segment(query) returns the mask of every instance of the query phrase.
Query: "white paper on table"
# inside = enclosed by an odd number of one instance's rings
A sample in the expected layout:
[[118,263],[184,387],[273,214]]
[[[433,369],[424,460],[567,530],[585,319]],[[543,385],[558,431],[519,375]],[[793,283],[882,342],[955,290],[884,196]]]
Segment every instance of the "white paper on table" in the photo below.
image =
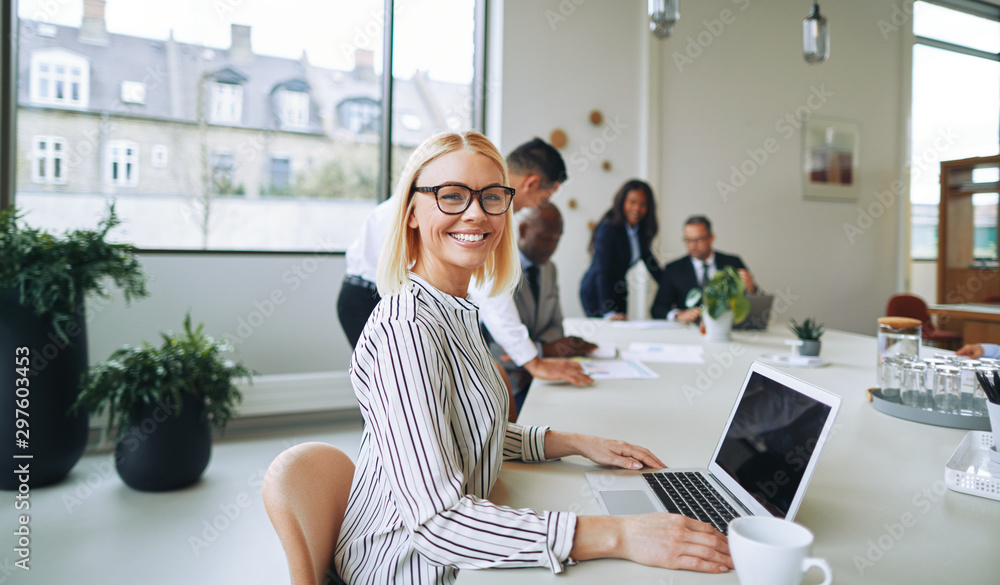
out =
[[610,342],[602,342],[597,344],[597,349],[586,355],[587,358],[602,359],[612,359],[616,358],[618,353],[616,345]]
[[585,373],[596,380],[629,379],[652,379],[659,378],[659,375],[640,362],[631,360],[604,360],[600,361],[582,360],[581,364]]
[[704,347],[700,345],[659,343],[634,342],[621,354],[624,359],[660,363],[694,363],[699,364],[704,363]]
[[617,328],[632,329],[674,329],[686,327],[685,323],[663,320],[636,320],[634,321],[614,321],[612,326]]

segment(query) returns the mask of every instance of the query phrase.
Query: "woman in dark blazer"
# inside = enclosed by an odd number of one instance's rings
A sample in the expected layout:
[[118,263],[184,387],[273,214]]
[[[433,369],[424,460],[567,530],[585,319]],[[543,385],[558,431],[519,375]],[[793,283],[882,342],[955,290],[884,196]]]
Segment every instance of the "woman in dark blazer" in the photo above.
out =
[[[628,288],[625,276],[628,269],[637,261],[642,260],[655,281],[659,281],[661,268],[651,250],[651,244],[658,231],[655,202],[650,185],[640,180],[634,179],[625,183],[616,194],[611,208],[604,215],[593,231],[590,246],[593,259],[581,282],[580,297],[586,315],[590,317],[605,317],[613,319],[625,319],[627,314],[627,296]],[[630,232],[634,243],[630,242]]]

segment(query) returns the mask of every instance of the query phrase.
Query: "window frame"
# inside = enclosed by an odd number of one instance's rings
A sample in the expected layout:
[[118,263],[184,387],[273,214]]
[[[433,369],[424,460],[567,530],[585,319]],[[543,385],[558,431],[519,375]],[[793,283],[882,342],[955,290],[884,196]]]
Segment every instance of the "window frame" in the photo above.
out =
[[[19,109],[17,84],[20,49],[19,36],[19,19],[16,8],[16,0],[0,0],[0,29],[9,41],[0,52],[0,135],[0,142],[6,148],[0,148],[0,210],[16,204],[18,151],[17,144],[18,133],[16,123]],[[472,104],[470,127],[485,134],[488,106],[487,68],[489,43],[488,32],[489,0],[474,0],[473,42],[473,76],[470,88]],[[379,130],[380,146],[377,194],[376,202],[384,201],[391,196],[393,161],[392,125],[396,113],[393,107],[393,77],[384,73],[381,77],[381,121]],[[383,72],[392,72],[393,42],[394,0],[383,0],[382,44],[384,52]],[[139,250],[146,253],[215,254],[296,254],[309,253],[302,250],[247,250],[177,249],[159,247]],[[213,112],[212,95],[206,96],[203,88],[201,107],[207,107],[207,122],[211,124],[241,125],[243,116],[243,87],[238,84],[228,84],[240,86],[239,123],[216,122],[212,118]],[[103,183],[119,187],[110,180],[110,165],[107,149],[100,154],[106,159],[100,164]],[[89,67],[81,69],[85,79],[81,86],[82,107],[89,105]],[[129,186],[135,186],[138,181],[141,156],[136,144],[136,158],[134,168],[134,178]],[[313,253],[343,255],[344,251],[332,252],[318,250]],[[203,78],[202,88],[218,80]],[[309,122],[314,123],[310,110]]]
[[[912,130],[913,78],[912,71],[914,59],[914,50],[917,44],[964,55],[1000,62],[1000,52],[994,53],[918,35],[913,30],[913,22],[911,18],[910,35],[912,40],[904,66],[908,69],[909,101],[907,106],[908,118],[912,121],[907,126],[905,135],[907,157],[905,163],[906,182],[909,186],[912,161]],[[974,0],[915,0],[995,21],[1000,23],[1000,6],[987,4]],[[907,208],[911,210],[907,215],[905,246],[905,257],[911,262],[939,262],[937,249],[932,257],[913,255],[913,233],[915,225],[913,217],[911,195],[908,188],[907,193]],[[935,233],[939,235],[940,218],[935,226]],[[997,126],[998,142],[1000,144],[1000,125]]]
[[[37,105],[84,109],[89,106],[89,62],[85,57],[73,55],[71,51],[64,49],[47,49],[36,51],[31,55],[29,69],[29,98],[32,103]],[[49,95],[42,96],[40,91],[41,81],[50,82]],[[55,96],[56,84],[62,82],[65,97],[59,98]],[[74,100],[71,95],[74,81],[77,85],[78,97]],[[49,69],[43,77],[41,69],[43,66]],[[57,75],[56,68],[63,68],[63,74]],[[74,70],[79,72],[74,76]]]
[[[65,137],[46,135],[37,135],[32,138],[32,152],[30,156],[31,164],[31,183],[38,184],[65,185],[68,181],[66,170],[66,141]],[[45,174],[43,177],[39,172],[39,159],[44,161]],[[40,148],[39,143],[44,141],[46,148]],[[56,144],[62,145],[57,153]],[[55,172],[58,165],[59,174],[57,177]],[[58,159],[59,165],[55,164]]]
[[[211,85],[211,92],[209,114],[209,122],[213,124],[228,125],[242,125],[243,111],[243,85],[215,80]],[[228,105],[225,109],[229,110],[228,115],[224,115],[224,107]]]
[[[138,187],[140,154],[139,145],[135,141],[120,139],[107,141],[105,152],[105,181],[108,185],[120,188]],[[123,165],[126,170],[125,178],[114,177],[115,164]],[[133,173],[127,172],[130,167]],[[132,150],[131,155],[126,151]]]

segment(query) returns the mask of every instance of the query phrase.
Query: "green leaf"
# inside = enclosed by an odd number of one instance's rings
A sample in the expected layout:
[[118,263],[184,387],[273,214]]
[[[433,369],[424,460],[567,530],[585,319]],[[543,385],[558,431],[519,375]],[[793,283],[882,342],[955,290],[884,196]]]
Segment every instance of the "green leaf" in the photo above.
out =
[[63,328],[82,311],[85,297],[89,295],[110,299],[109,283],[122,290],[126,302],[147,296],[146,278],[136,257],[134,248],[129,245],[106,242],[108,232],[120,224],[114,205],[110,204],[105,218],[99,222],[97,230],[74,230],[57,237],[46,232],[20,224],[21,214],[13,207],[0,211],[0,293],[11,290],[17,291],[17,303],[39,316],[50,315],[55,332],[66,342],[70,341]]
[[229,349],[227,342],[217,341],[203,334],[203,323],[192,329],[189,313],[184,319],[184,335],[161,333],[162,343],[158,348],[144,341],[140,347],[126,346],[115,351],[106,361],[92,366],[84,376],[80,395],[72,409],[83,407],[94,415],[107,409],[112,427],[117,428],[120,438],[129,427],[139,423],[139,411],[143,405],[166,401],[176,404],[175,415],[179,415],[183,394],[189,394],[204,399],[206,419],[217,429],[223,429],[235,415],[235,407],[242,402],[242,395],[234,382],[244,378],[252,383],[253,371],[225,356]]

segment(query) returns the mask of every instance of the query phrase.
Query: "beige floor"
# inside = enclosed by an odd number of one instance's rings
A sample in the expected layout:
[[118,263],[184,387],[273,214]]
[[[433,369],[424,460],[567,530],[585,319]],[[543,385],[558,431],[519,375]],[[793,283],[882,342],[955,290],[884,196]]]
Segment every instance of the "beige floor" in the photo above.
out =
[[261,502],[261,480],[268,465],[284,448],[307,441],[325,441],[356,457],[362,428],[361,422],[348,421],[246,439],[222,439],[215,442],[210,463],[201,481],[186,489],[165,493],[140,493],[124,485],[115,471],[111,454],[85,455],[62,484],[30,491],[30,572],[13,566],[18,558],[12,529],[22,511],[14,510],[14,492],[0,492],[0,584],[56,584],[73,583],[119,585],[172,584],[262,584],[289,583],[283,553]]

